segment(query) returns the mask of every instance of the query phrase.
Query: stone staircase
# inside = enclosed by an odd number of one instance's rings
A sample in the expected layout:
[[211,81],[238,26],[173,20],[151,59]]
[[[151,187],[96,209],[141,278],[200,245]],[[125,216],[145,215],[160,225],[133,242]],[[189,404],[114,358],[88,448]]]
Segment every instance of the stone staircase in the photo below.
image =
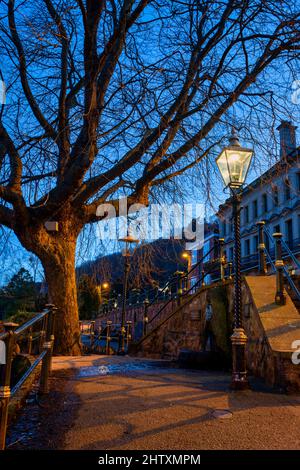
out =
[[[292,300],[300,315],[300,300],[297,295],[293,290],[287,280],[285,280],[285,288],[287,292]],[[292,279],[300,293],[300,275],[298,274],[292,277]]]
[[198,352],[202,351],[203,347],[203,334],[208,291],[214,309],[219,312],[214,321],[217,338],[215,342],[218,351],[222,353],[225,358],[230,354],[227,338],[229,335],[229,331],[226,318],[227,314],[224,299],[226,296],[226,286],[233,281],[227,281],[201,287],[197,292],[182,299],[182,303],[167,314],[162,316],[152,329],[139,341],[131,345],[129,353],[144,357],[160,358],[172,360],[177,360],[183,351]]
[[[248,371],[252,374],[262,378],[270,385],[289,392],[300,392],[300,365],[293,363],[292,358],[295,351],[294,342],[300,339],[300,317],[299,312],[288,291],[286,291],[286,305],[279,305],[275,304],[276,282],[276,275],[267,276],[245,276],[243,286],[244,325],[248,339],[246,351]],[[204,358],[200,355],[203,348],[203,334],[208,292],[213,311],[212,323],[215,347],[214,353],[220,353],[220,369],[230,362],[231,347],[229,339],[232,331],[234,290],[232,280],[203,287],[157,323],[154,328],[138,342],[131,346],[130,353],[142,357],[160,358],[187,362],[187,358],[193,358],[196,366],[202,367]]]
[[276,289],[276,276],[247,276],[245,279],[243,298],[244,305],[249,305],[249,313],[245,321],[245,327],[248,338],[247,349],[247,356],[248,368],[256,375],[264,378],[267,383],[273,386],[281,387],[283,390],[291,392],[300,392],[300,365],[294,364],[292,358],[295,351],[293,345],[295,341],[300,340],[300,314],[289,294],[286,290],[286,305],[277,305],[274,300]]

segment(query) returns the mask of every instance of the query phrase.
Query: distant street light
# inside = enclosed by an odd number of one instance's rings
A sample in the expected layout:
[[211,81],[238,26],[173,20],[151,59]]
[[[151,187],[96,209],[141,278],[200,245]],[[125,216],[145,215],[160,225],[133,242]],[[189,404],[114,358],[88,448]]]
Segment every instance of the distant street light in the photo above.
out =
[[125,237],[118,240],[123,243],[125,247],[122,253],[124,257],[124,268],[123,289],[122,310],[121,323],[121,327],[119,336],[118,355],[125,355],[125,347],[126,329],[125,325],[126,319],[126,304],[127,292],[128,278],[130,267],[130,257],[132,256],[135,246],[138,244],[139,240],[134,238],[132,235],[129,234]]
[[107,282],[103,282],[103,283],[97,286],[97,288],[99,296],[100,305],[102,304],[103,298],[103,291],[107,291],[109,288],[109,283]]
[[216,162],[226,187],[229,187],[232,197],[233,216],[234,222],[234,329],[232,337],[231,335],[233,361],[232,368],[232,388],[236,390],[241,390],[249,387],[247,375],[245,348],[247,339],[243,326],[242,311],[241,267],[241,250],[240,227],[240,203],[241,199],[240,190],[245,181],[250,165],[254,150],[241,147],[238,136],[234,128],[230,140],[230,145],[224,148],[216,160]]

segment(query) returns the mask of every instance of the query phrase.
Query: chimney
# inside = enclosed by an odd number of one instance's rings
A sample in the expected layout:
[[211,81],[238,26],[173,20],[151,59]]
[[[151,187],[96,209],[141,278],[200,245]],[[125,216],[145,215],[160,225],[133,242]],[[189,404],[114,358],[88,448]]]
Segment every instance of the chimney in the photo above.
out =
[[292,124],[291,122],[284,120],[282,120],[280,125],[276,128],[279,132],[280,138],[280,159],[284,159],[292,152],[296,149],[296,132],[297,127]]

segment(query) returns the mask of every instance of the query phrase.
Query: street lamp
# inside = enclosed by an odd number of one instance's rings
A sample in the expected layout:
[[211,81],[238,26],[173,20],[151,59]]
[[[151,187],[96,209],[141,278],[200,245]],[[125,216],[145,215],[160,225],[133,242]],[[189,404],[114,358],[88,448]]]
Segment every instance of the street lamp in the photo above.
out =
[[126,329],[125,325],[126,317],[126,302],[127,292],[128,276],[130,268],[130,258],[132,255],[135,247],[140,240],[134,238],[130,233],[125,237],[118,240],[123,243],[125,247],[122,253],[124,260],[124,267],[123,290],[122,308],[121,323],[121,327],[119,336],[118,355],[125,355],[125,345]]
[[231,387],[236,390],[240,390],[248,388],[245,350],[247,339],[243,326],[242,311],[241,267],[241,250],[240,227],[240,206],[241,198],[240,189],[246,179],[253,153],[253,149],[243,148],[240,144],[239,139],[235,129],[233,127],[231,136],[229,140],[230,145],[224,148],[219,156],[217,157],[216,162],[226,187],[229,187],[232,197],[232,202],[234,226],[234,266],[235,270],[234,283],[234,330],[231,337],[233,361],[232,370],[232,380]]
[[98,291],[100,304],[102,304],[103,298],[103,291],[105,291],[109,289],[109,284],[108,282],[104,282],[96,287]]

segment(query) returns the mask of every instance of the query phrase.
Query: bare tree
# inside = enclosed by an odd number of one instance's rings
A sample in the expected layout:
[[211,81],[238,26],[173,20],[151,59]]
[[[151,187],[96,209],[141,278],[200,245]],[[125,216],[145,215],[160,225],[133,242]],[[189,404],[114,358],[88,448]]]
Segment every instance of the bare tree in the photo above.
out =
[[[79,355],[80,351],[75,275],[75,250],[77,238],[84,226],[97,220],[96,209],[99,204],[109,201],[115,203],[120,195],[127,195],[130,202],[148,204],[154,190],[198,164],[211,150],[218,139],[220,128],[232,106],[240,99],[247,107],[266,99],[267,90],[262,91],[259,78],[276,61],[281,68],[296,57],[300,42],[298,2],[279,0],[173,0],[26,0],[2,0],[0,4],[0,47],[2,72],[7,86],[8,101],[1,111],[0,130],[1,196],[0,222],[15,232],[22,245],[41,259],[52,300],[59,308],[56,332],[58,353]],[[60,224],[57,232],[46,231],[45,222],[53,220]]]

